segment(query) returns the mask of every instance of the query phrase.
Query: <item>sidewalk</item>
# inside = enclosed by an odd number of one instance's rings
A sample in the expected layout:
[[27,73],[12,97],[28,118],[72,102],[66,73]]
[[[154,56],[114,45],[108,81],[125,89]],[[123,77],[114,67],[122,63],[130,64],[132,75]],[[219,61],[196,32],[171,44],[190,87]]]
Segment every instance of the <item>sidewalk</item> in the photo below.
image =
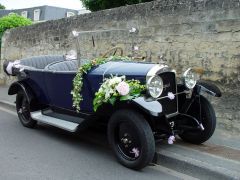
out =
[[[239,135],[231,134],[227,131],[216,129],[214,134],[209,141],[201,145],[194,145],[185,143],[178,138],[174,145],[169,145],[164,142],[157,143],[156,150],[157,148],[157,158],[155,162],[156,163],[183,173],[191,175],[197,178],[204,179],[240,179],[240,139]],[[0,105],[5,105],[5,107],[15,106],[14,104],[15,100],[15,96],[8,96],[8,87],[4,86],[0,86]]]
[[173,145],[169,145],[164,142],[157,145],[157,154],[158,158],[157,163],[162,165],[166,167],[192,176],[197,178],[204,179],[236,179],[240,180],[240,145],[239,136],[230,135],[220,130],[216,129],[215,133],[208,141],[201,145],[197,145],[189,144],[184,142],[179,139]]
[[0,86],[0,101],[5,101],[13,104],[15,101],[16,96],[15,95],[9,96],[8,93],[8,88],[10,87],[6,86]]

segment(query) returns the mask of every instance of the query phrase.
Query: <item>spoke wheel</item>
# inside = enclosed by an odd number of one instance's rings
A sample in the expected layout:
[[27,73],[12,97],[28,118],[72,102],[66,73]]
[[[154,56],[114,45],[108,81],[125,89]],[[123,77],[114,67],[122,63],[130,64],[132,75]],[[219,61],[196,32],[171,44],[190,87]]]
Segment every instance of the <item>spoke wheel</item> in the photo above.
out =
[[138,170],[143,168],[149,164],[152,160],[154,156],[155,150],[155,143],[152,131],[148,123],[141,114],[131,110],[119,110],[113,114],[108,124],[108,136],[109,142],[114,153],[119,162],[125,166],[129,168]]
[[16,108],[19,119],[23,126],[30,128],[32,128],[36,125],[36,121],[31,118],[30,111],[30,105],[26,96],[23,92],[19,92],[17,95],[16,100]]

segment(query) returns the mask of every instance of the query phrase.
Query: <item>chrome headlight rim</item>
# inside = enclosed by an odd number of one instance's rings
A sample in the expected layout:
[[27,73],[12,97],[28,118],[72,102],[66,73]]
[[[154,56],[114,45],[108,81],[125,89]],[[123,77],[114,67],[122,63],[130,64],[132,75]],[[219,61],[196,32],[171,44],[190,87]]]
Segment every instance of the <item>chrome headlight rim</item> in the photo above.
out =
[[[197,73],[195,73],[195,72],[192,68],[188,68],[183,74],[183,79],[185,87],[189,89],[192,89],[196,86],[197,82]],[[187,79],[190,77],[188,77],[190,73],[194,76],[193,78],[195,79],[191,79],[193,82],[191,85]]]
[[[163,81],[161,77],[157,75],[153,75],[155,76],[152,76],[148,79],[147,84],[147,91],[150,96],[155,99],[160,97],[163,91]],[[156,88],[160,88],[160,92],[159,90],[158,94],[153,94],[150,90],[151,87],[152,89],[151,82],[155,79],[153,78],[157,78],[160,83],[159,82],[160,87],[154,87]]]

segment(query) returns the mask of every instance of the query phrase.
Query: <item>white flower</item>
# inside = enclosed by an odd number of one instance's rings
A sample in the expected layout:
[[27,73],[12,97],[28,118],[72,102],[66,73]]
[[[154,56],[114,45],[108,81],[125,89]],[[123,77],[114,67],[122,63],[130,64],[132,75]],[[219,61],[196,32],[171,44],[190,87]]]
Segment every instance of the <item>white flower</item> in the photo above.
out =
[[131,152],[129,152],[134,154],[135,158],[139,157],[140,153],[141,152],[137,149],[139,148],[133,148]]
[[134,50],[137,51],[139,50],[139,47],[138,46],[134,46]]
[[168,98],[171,100],[175,99],[175,95],[171,92],[168,92]]
[[20,60],[16,60],[12,63],[14,63],[14,65],[19,65],[20,64]]
[[77,31],[72,31],[72,33],[74,37],[78,37],[78,35],[79,35]]
[[124,96],[128,94],[130,90],[129,87],[128,83],[127,83],[123,81],[119,83],[116,87],[116,89],[120,95]]
[[14,65],[15,68],[19,68],[20,70],[21,66],[20,64],[18,64]]
[[105,99],[106,101],[109,97],[110,99],[110,92],[108,91],[106,91],[105,95]]
[[133,27],[129,30],[130,33],[134,33],[138,30],[137,29]]
[[168,144],[173,144],[175,140],[175,136],[170,136],[168,139]]
[[8,73],[8,74],[12,75],[12,68],[14,65],[14,63],[13,62],[9,62],[7,66],[6,70]]
[[109,80],[109,86],[110,86],[120,83],[122,81],[121,77],[115,77]]
[[103,92],[103,88],[101,86],[98,92],[102,93]]

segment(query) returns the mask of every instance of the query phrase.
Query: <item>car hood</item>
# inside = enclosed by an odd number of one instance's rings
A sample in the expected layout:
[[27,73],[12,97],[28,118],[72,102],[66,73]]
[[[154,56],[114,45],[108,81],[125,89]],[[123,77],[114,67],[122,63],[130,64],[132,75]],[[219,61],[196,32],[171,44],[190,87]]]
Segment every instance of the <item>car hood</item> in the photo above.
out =
[[143,76],[145,77],[150,69],[154,66],[156,65],[152,63],[143,63],[135,62],[117,61],[114,62],[108,62],[101,65],[100,65],[92,70],[89,74],[90,75],[97,75],[107,77],[110,75],[119,75],[117,76],[125,75],[126,77],[130,76],[139,77]]
[[138,80],[142,83],[140,84],[145,84],[146,82],[146,76],[148,72],[155,64],[145,63],[130,62],[122,61],[112,61],[103,64],[91,69],[84,78],[84,85],[82,90],[83,98],[84,96],[84,101],[82,102],[82,106],[88,111],[93,111],[92,108],[92,103],[95,96],[95,94],[99,89],[104,80],[104,78],[108,78],[112,75],[116,76],[120,76],[125,75],[127,80],[128,79],[133,79]]

